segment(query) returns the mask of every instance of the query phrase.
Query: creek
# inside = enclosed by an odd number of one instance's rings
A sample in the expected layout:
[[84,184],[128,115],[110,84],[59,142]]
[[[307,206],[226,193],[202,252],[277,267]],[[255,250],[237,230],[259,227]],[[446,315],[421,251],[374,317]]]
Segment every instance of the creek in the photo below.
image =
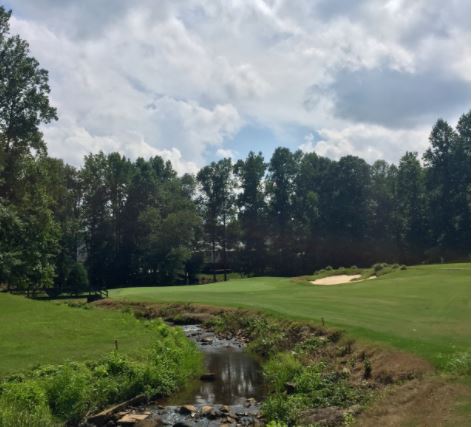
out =
[[160,424],[179,427],[190,426],[206,426],[210,427],[224,425],[230,426],[243,425],[249,426],[258,425],[263,425],[260,414],[260,404],[265,395],[263,376],[261,366],[255,356],[245,350],[243,342],[235,337],[220,337],[198,325],[175,326],[181,327],[188,338],[195,342],[203,354],[204,362],[204,373],[201,378],[190,382],[181,390],[173,395],[141,409],[150,414],[151,419],[158,419]]

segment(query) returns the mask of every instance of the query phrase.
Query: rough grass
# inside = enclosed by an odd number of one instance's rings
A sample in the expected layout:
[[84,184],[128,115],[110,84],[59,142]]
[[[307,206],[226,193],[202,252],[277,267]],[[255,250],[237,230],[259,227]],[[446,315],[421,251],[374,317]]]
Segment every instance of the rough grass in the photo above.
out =
[[120,353],[136,356],[143,348],[150,346],[154,335],[149,329],[144,327],[132,314],[122,313],[90,308],[72,308],[62,303],[34,301],[18,296],[0,293],[0,376],[7,373],[16,372],[47,363],[61,363],[66,360],[89,360],[114,350],[117,339]]
[[167,287],[126,288],[111,291],[110,297],[135,301],[166,302],[190,302],[214,305],[244,307],[260,309],[289,318],[307,319],[321,322],[322,317],[328,326],[342,327],[354,337],[387,344],[422,356],[441,368],[450,366],[450,361],[468,352],[470,348],[470,263],[465,263],[438,265],[412,266],[405,270],[398,269],[374,280],[368,280],[354,284],[320,287],[287,278],[264,277],[244,279],[206,285]]
[[117,351],[111,352],[98,359],[85,362],[69,362],[58,365],[45,365],[36,369],[4,378],[0,382],[0,427],[47,426],[55,425],[59,422],[68,425],[79,425],[86,415],[98,411],[110,403],[122,401],[144,393],[149,397],[156,396],[167,396],[185,384],[191,378],[201,372],[201,355],[194,343],[190,342],[181,330],[170,327],[159,320],[142,323],[154,333],[154,341],[151,346],[140,349],[141,353],[140,358],[130,358]]

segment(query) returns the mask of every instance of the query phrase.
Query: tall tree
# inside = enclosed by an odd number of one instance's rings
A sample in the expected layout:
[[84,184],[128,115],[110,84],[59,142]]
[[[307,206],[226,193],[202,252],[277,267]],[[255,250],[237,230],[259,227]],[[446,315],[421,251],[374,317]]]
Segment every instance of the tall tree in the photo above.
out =
[[242,239],[244,247],[242,251],[242,268],[245,273],[263,274],[266,261],[265,257],[266,247],[266,206],[264,194],[264,184],[263,180],[267,166],[261,153],[256,154],[251,151],[245,160],[240,160],[235,164],[234,169],[241,191],[237,197],[237,205],[239,209],[239,215],[238,217],[242,231]]
[[470,178],[470,134],[467,133],[470,128],[470,116],[464,115],[458,125],[459,134],[444,120],[438,120],[432,130],[430,137],[431,146],[423,156],[427,170],[427,178],[428,198],[430,209],[435,213],[431,220],[431,228],[435,245],[443,257],[450,258],[455,258],[458,254],[467,250],[464,244],[468,240],[464,235],[468,228],[465,224],[470,221],[468,197],[470,198],[469,188]]
[[46,155],[46,147],[39,126],[56,118],[56,111],[49,103],[49,90],[47,73],[30,54],[27,42],[19,37],[10,35],[9,24],[11,13],[0,6],[0,190],[1,230],[0,280],[14,286],[34,288],[52,285],[55,274],[54,260],[57,254],[59,233],[50,206],[50,198],[47,192],[44,179],[45,170],[37,159]]
[[269,163],[267,180],[268,212],[271,229],[270,236],[271,242],[272,264],[273,271],[283,275],[287,275],[291,274],[296,270],[297,260],[296,254],[294,250],[294,207],[295,179],[298,173],[299,163],[302,153],[300,152],[292,153],[289,149],[280,147],[275,150]]
[[369,258],[369,245],[367,244],[368,228],[370,214],[369,205],[370,173],[370,167],[364,160],[354,156],[344,156],[331,169],[331,182],[333,186],[328,227],[331,235],[330,251],[337,261],[336,264],[345,265],[352,263],[365,263]]
[[370,203],[370,212],[368,236],[369,244],[372,249],[372,260],[396,261],[398,257],[395,235],[394,221],[395,217],[395,188],[397,176],[397,167],[382,160],[378,160],[372,164],[370,171],[371,172]]
[[211,164],[201,169],[197,176],[201,191],[200,202],[205,218],[205,228],[208,236],[211,249],[213,269],[213,278],[216,282],[216,265],[217,245],[221,246],[222,258],[222,265],[224,273],[224,279],[227,280],[228,260],[227,262],[228,238],[227,234],[228,228],[228,223],[232,219],[234,212],[234,178],[232,172],[233,168],[231,159],[227,158]]
[[401,159],[399,164],[397,178],[395,199],[396,203],[396,222],[397,238],[400,251],[400,261],[409,263],[422,261],[428,238],[427,230],[426,207],[425,182],[424,172],[418,159],[416,153],[407,152]]
[[46,154],[46,147],[39,129],[40,124],[49,122],[56,119],[56,110],[50,105],[48,96],[50,91],[47,71],[39,67],[38,61],[30,55],[28,43],[17,36],[9,35],[9,22],[11,15],[11,11],[8,12],[0,5],[0,175],[0,197],[6,198],[13,201],[15,199],[16,183],[20,178],[24,160],[32,155],[33,151],[42,154]]

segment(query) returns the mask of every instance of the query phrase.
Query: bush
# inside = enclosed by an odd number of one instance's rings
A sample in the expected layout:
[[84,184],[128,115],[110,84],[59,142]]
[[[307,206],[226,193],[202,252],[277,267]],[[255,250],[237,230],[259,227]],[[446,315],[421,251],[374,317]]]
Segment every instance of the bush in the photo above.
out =
[[269,420],[274,421],[277,426],[289,424],[290,425],[296,425],[297,420],[299,415],[302,410],[308,408],[309,402],[301,395],[292,395],[276,394],[268,397],[262,404],[262,411],[265,417]]
[[57,426],[59,425],[53,418],[48,405],[46,394],[42,387],[36,381],[25,381],[21,382],[6,383],[1,386],[0,395],[0,427],[20,427],[29,426],[34,427]]
[[68,276],[67,281],[67,286],[74,290],[81,290],[88,289],[89,285],[88,275],[86,270],[82,263],[77,262],[73,266]]
[[471,372],[471,356],[470,352],[463,352],[461,353],[457,353],[449,357],[445,365],[445,370],[453,374],[461,376],[470,376]]
[[[110,354],[98,360],[85,363],[76,363],[70,362],[63,365],[42,367],[30,372],[26,380],[21,376],[12,377],[0,385],[0,427],[13,426],[54,426],[53,416],[64,422],[76,425],[81,421],[87,412],[93,412],[110,403],[128,399],[140,393],[168,395],[184,384],[192,377],[200,373],[201,363],[201,355],[194,344],[187,339],[181,330],[171,328],[160,321],[154,321],[146,324],[156,332],[157,338],[152,346],[140,360],[133,360],[116,352]],[[6,422],[2,425],[3,420],[11,420],[12,414],[23,422],[16,424]]]
[[386,268],[388,264],[384,263],[377,263],[372,266],[374,273],[378,275],[379,272]]
[[292,381],[302,370],[303,368],[302,364],[290,353],[279,353],[264,365],[264,377],[265,377],[269,387],[272,391],[279,392],[283,392],[285,388],[285,384]]

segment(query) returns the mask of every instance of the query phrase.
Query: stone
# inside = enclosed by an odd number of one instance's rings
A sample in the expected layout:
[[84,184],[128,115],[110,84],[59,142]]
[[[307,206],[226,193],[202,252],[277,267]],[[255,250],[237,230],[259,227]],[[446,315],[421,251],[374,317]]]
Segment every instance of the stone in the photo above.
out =
[[214,419],[217,418],[217,414],[215,410],[212,406],[206,405],[201,408],[201,415],[205,417],[210,419]]
[[184,415],[191,415],[196,413],[197,412],[197,408],[195,406],[191,405],[184,405],[180,407],[179,412]]
[[205,373],[201,375],[200,380],[203,381],[212,382],[210,381],[215,381],[216,377],[216,374],[214,373],[208,372],[210,373]]
[[294,383],[288,382],[284,384],[285,391],[290,395],[290,394],[294,394],[296,391],[296,385]]
[[87,420],[90,424],[93,424],[99,426],[105,425],[108,420],[114,416],[118,412],[122,411],[126,408],[130,406],[139,404],[143,403],[147,401],[147,397],[143,394],[141,394],[127,401],[122,402],[109,407],[105,409],[99,413],[88,417]]
[[256,404],[256,400],[253,398],[250,398],[246,399],[245,407],[249,407],[254,405]]
[[157,427],[161,425],[161,423],[159,419],[145,419],[147,420],[142,420],[137,422],[135,425],[135,427]]
[[230,410],[231,410],[229,406],[225,405],[222,405],[220,408],[220,410],[221,412],[226,414],[230,412]]
[[149,417],[149,415],[147,414],[127,414],[118,420],[118,424],[121,425],[135,425],[138,421],[142,421]]

